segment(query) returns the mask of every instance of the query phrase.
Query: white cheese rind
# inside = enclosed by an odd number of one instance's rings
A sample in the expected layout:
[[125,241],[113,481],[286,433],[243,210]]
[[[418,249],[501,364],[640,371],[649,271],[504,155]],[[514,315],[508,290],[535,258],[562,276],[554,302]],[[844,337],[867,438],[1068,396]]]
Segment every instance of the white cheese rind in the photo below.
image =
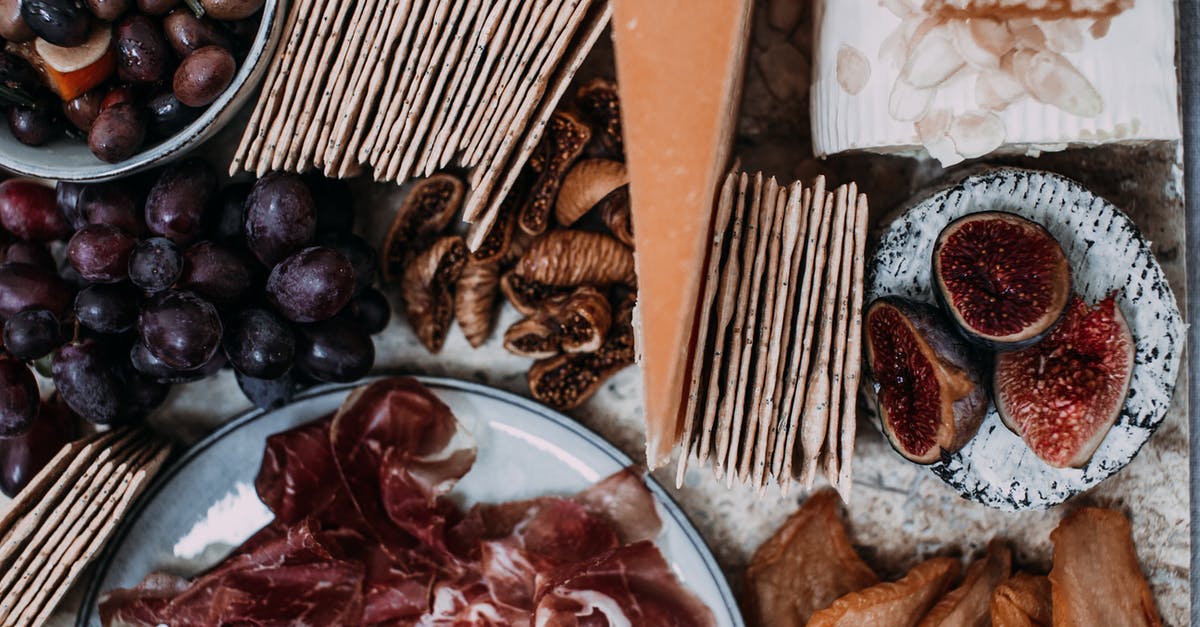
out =
[[1014,212],[1041,224],[1060,242],[1072,266],[1074,290],[1091,305],[1118,289],[1117,302],[1127,320],[1136,345],[1131,385],[1122,413],[1088,464],[1080,469],[1055,469],[1037,458],[1020,438],[1003,425],[993,405],[976,435],[962,450],[929,468],[964,497],[1006,511],[1047,508],[1092,487],[1127,465],[1164,419],[1170,405],[1184,346],[1184,323],[1174,295],[1149,245],[1126,214],[1069,179],[1050,173],[1006,168],[970,175],[957,184],[922,199],[886,227],[872,263],[867,285],[868,302],[880,296],[893,295],[933,303],[930,270],[931,249],[940,230],[964,214],[993,210]]
[[[1020,57],[1021,76],[1046,78],[1045,71],[1074,67],[1079,76],[1064,70],[1068,83],[1080,85],[1071,94],[1059,94],[1057,106],[1036,100],[1028,84],[996,79],[1013,75],[1013,55],[992,55],[971,43],[978,40],[962,36],[970,24],[929,22],[911,0],[818,0],[815,70],[811,98],[814,151],[819,157],[850,150],[905,153],[927,147],[946,166],[977,155],[979,145],[1005,152],[1060,149],[1073,145],[1155,140],[1178,140],[1181,136],[1175,62],[1175,3],[1168,0],[1138,1],[1134,7],[1112,18],[1107,32],[1090,33],[1094,18],[1077,18],[1072,22],[1052,20],[1035,27],[1054,34],[1035,64],[1030,51]],[[987,134],[1001,128],[1002,137],[969,138],[961,152],[944,136],[922,138],[915,122],[931,113],[954,119],[965,114],[995,114],[985,124]],[[960,65],[951,77],[928,91],[908,88],[901,64],[915,56],[920,68],[909,67],[906,75],[921,74],[917,82],[933,80]],[[998,106],[996,89],[1019,88],[1019,98],[1000,111],[988,108]],[[864,58],[869,62],[869,76],[847,76],[845,60]],[[979,97],[977,82],[986,74],[987,97]],[[1065,82],[1054,74],[1040,86]],[[904,21],[894,12],[915,11]],[[1035,50],[1022,42],[1011,49]],[[844,70],[839,78],[839,56]],[[1094,89],[1098,104],[1087,89]],[[917,56],[917,47],[927,52]]]

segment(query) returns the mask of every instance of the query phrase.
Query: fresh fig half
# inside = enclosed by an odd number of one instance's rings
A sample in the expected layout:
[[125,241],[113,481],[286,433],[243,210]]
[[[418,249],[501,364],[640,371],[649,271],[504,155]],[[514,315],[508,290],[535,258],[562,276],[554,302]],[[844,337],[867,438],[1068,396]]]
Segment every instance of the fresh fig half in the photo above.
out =
[[968,341],[998,351],[1019,349],[1033,345],[1050,331],[1061,317],[1071,294],[1071,269],[1067,258],[1058,241],[1041,225],[1018,215],[999,211],[971,213],[950,223],[939,234],[932,252],[932,274],[935,293],[943,308]]
[[1073,298],[1062,320],[1044,340],[1027,349],[997,354],[993,379],[995,402],[1003,422],[1023,439],[1035,455],[1053,467],[1081,467],[1088,462],[1122,411],[1132,378],[1135,344],[1126,320],[1116,302],[1114,292],[1092,309],[1078,296]]
[[867,310],[866,349],[875,402],[884,432],[895,449],[907,459],[920,464],[933,463],[958,450],[975,435],[987,411],[987,394],[983,384],[984,377],[969,345],[957,335],[938,308],[893,297],[885,297],[872,301]]

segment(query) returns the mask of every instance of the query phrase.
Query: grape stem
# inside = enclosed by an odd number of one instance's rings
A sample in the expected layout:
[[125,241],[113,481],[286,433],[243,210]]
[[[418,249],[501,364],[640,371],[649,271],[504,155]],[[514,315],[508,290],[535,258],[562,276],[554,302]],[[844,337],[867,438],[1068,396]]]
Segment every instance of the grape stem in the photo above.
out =
[[185,3],[197,18],[203,18],[205,15],[205,10],[198,0],[184,0]]

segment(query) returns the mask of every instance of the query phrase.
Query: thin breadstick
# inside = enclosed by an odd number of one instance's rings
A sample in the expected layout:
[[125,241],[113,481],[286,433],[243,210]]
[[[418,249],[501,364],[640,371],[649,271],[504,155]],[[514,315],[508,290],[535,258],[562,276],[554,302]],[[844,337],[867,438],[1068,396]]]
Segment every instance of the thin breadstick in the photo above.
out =
[[836,488],[840,464],[839,453],[840,430],[842,419],[842,393],[850,317],[850,288],[855,241],[853,229],[856,221],[857,186],[852,182],[847,185],[846,198],[847,212],[842,243],[839,254],[841,266],[839,270],[837,304],[831,373],[830,411],[825,445],[824,466],[825,475],[830,485]]
[[857,400],[861,377],[862,359],[862,315],[864,296],[864,268],[866,252],[866,233],[868,228],[869,212],[868,200],[865,194],[860,194],[856,204],[854,262],[851,307],[852,316],[846,358],[844,389],[845,399],[839,446],[840,467],[838,476],[837,489],[844,501],[849,503],[852,485],[852,464],[857,422]]

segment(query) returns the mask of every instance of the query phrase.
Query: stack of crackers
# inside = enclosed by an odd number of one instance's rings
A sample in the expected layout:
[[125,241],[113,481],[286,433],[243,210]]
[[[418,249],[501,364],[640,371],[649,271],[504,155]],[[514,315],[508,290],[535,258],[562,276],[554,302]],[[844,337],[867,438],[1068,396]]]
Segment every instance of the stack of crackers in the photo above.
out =
[[99,434],[64,447],[18,496],[0,522],[0,624],[13,627],[43,624],[82,571],[100,551],[136,498],[141,493],[169,455],[170,444],[142,429],[123,429]]
[[864,261],[868,211],[867,200],[852,183],[828,192],[822,177],[810,188],[797,183],[784,187],[760,174],[732,173],[725,180],[719,196],[697,322],[695,346],[688,372],[681,458],[676,481],[681,485],[690,459],[711,463],[716,474],[732,486],[734,479],[763,489],[772,477],[786,491],[794,477],[810,488],[819,469],[846,500],[849,496],[860,368]]
[[366,167],[376,180],[402,181],[452,166],[472,169],[471,192],[465,203],[465,219],[475,222],[495,213],[539,139],[554,107],[610,18],[608,0],[295,0],[258,101],[231,165],[231,174],[242,168],[260,175],[270,170],[305,171],[315,167],[334,177],[354,176]]

